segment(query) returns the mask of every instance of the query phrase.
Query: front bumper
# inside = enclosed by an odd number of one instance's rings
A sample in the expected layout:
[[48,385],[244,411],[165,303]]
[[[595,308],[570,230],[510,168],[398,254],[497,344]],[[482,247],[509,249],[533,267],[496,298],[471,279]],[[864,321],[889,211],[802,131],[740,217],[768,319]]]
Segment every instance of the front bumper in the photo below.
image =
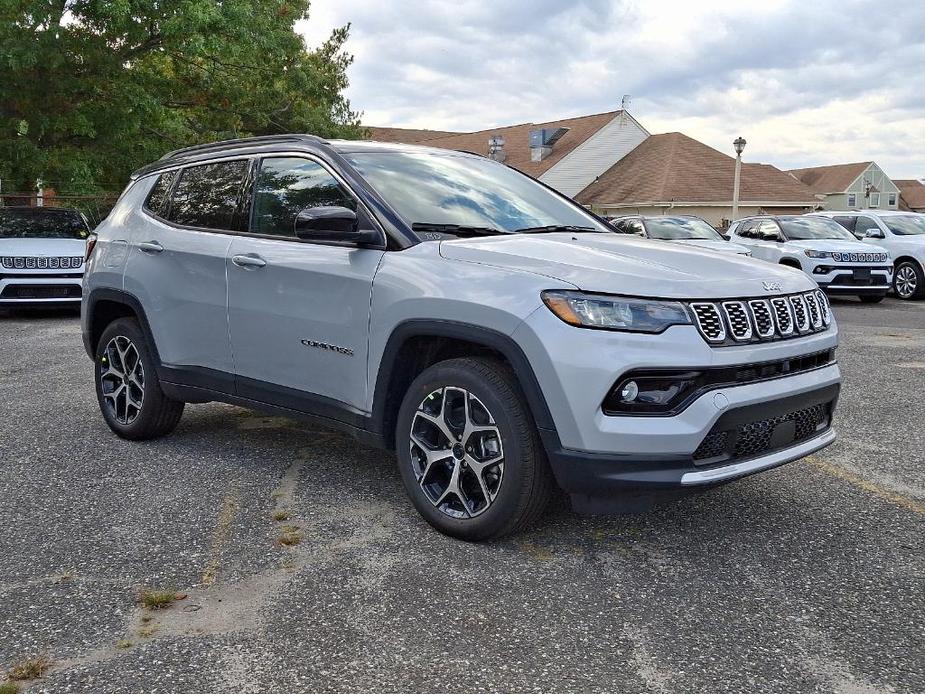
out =
[[[572,328],[543,309],[533,314],[513,333],[533,365],[556,429],[540,431],[558,485],[574,497],[605,498],[629,490],[670,490],[711,485],[796,460],[831,443],[835,436],[829,425],[842,378],[835,362],[818,368],[768,380],[740,384],[707,391],[673,416],[606,416],[600,407],[614,383],[624,374],[637,369],[663,368],[682,369],[755,364],[816,353],[837,347],[837,329],[833,326],[822,332],[791,339],[729,347],[710,347],[692,326],[674,326],[658,336]],[[700,445],[724,422],[757,423],[783,417],[822,403],[827,409],[827,426],[787,439],[777,432],[778,421],[767,426],[775,444],[753,454],[748,451],[736,453],[735,440],[730,438],[728,453],[704,456]]]
[[831,294],[858,295],[869,295],[884,294],[889,290],[892,279],[893,268],[889,265],[872,265],[842,264],[820,261],[812,269],[810,273],[821,289]]
[[30,273],[21,275],[11,274],[0,275],[0,306],[5,308],[62,305],[80,305],[82,293],[82,274],[72,273],[64,277],[51,274]]

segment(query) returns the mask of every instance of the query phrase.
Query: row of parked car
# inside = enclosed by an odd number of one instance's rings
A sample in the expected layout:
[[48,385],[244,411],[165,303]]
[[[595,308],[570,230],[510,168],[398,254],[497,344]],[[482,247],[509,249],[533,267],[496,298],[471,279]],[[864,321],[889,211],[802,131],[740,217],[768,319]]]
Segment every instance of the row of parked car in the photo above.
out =
[[866,210],[862,211],[829,211],[798,215],[760,215],[736,220],[723,235],[705,221],[695,216],[647,216],[637,215],[606,218],[618,232],[654,239],[703,247],[714,251],[746,255],[801,270],[812,277],[823,290],[832,295],[857,295],[863,303],[878,303],[892,289],[899,299],[921,299],[925,294],[925,215],[908,212]]
[[[724,234],[702,219],[694,216],[636,215],[605,218],[620,233],[704,248],[716,252],[737,254],[803,270],[829,295],[852,295],[867,303],[878,303],[892,290],[898,298],[908,301],[925,297],[925,215],[908,212],[867,210],[863,211],[828,211],[799,215],[758,215],[734,221]],[[0,207],[0,307],[80,304],[86,238],[92,233],[86,218],[77,210],[45,207]]]

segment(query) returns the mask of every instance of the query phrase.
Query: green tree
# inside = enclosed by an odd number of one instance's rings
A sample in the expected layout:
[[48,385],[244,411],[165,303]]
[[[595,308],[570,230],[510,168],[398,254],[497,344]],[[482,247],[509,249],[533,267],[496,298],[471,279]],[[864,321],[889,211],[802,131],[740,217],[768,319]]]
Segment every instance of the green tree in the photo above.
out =
[[295,22],[308,17],[309,0],[0,0],[0,174],[4,189],[31,190],[39,178],[63,193],[85,193],[122,188],[132,170],[174,148],[232,137],[287,132],[308,132],[327,137],[359,137],[363,132],[342,91],[347,87],[346,70],[353,58],[343,51],[350,25],[335,30],[325,44],[310,52],[294,29]]

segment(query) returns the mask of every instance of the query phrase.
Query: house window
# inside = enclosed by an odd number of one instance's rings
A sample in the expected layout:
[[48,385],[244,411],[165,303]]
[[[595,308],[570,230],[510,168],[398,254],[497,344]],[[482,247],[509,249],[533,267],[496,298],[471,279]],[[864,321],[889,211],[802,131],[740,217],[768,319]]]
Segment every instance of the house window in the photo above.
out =
[[847,207],[852,208],[857,207],[857,198],[856,193],[849,193],[847,196]]
[[889,193],[888,196],[888,206],[893,207],[895,207],[897,203],[897,197],[896,193]]
[[880,205],[880,192],[870,192],[870,208],[878,208]]

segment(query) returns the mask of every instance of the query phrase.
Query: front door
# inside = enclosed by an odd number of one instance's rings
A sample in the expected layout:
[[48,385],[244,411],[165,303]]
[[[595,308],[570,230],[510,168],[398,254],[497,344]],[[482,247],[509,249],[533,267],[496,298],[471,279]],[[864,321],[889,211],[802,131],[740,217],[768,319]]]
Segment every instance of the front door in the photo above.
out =
[[[300,240],[295,235],[295,218],[302,209],[321,206],[342,206],[357,210],[357,201],[323,164],[310,158],[292,156],[263,158],[256,176],[249,236],[236,236],[229,250],[227,263],[230,335],[236,368],[237,392],[243,397],[337,418],[338,410],[361,411],[366,405],[369,309],[372,281],[382,256],[383,250]],[[370,224],[369,218],[359,211],[358,216]]]

